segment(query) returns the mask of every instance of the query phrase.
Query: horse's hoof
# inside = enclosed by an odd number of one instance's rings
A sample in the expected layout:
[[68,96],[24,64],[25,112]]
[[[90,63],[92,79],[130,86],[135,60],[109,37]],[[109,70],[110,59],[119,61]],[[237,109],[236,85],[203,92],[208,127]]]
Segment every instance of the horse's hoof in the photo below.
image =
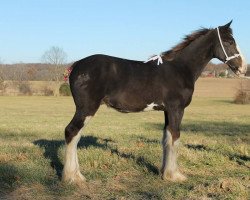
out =
[[187,180],[186,176],[181,173],[182,172],[177,171],[175,172],[170,173],[172,174],[162,175],[162,179],[165,180],[169,180],[175,182],[182,182]]
[[187,177],[180,172],[176,171],[178,172],[173,173],[171,177],[170,177],[172,181],[177,182],[182,182],[187,180]]
[[62,181],[67,183],[80,185],[86,182],[86,178],[82,175],[80,171],[77,171],[79,172],[69,174],[63,173],[62,180]]

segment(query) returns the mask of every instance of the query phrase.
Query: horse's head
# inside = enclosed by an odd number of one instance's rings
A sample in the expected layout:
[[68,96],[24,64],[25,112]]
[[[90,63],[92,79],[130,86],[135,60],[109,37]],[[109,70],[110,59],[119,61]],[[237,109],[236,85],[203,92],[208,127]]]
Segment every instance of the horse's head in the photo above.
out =
[[235,74],[244,76],[247,70],[247,64],[243,56],[240,51],[239,47],[236,43],[234,38],[233,37],[232,30],[230,26],[232,22],[231,20],[229,23],[223,26],[219,26],[219,27],[215,29],[217,37],[215,48],[215,57],[217,58],[228,65],[232,70]]

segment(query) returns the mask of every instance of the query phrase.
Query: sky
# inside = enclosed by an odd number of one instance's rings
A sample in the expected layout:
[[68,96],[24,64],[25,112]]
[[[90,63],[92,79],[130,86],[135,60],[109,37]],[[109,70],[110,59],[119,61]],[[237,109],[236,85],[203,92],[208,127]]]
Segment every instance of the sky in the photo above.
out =
[[10,64],[22,62],[34,63],[41,62],[41,58],[45,51],[54,46],[62,48],[67,54],[67,62],[72,62],[93,54],[100,53],[130,59],[141,60],[145,60],[150,56],[154,54],[158,54],[169,49],[181,41],[184,36],[202,27],[213,28],[227,23],[233,18],[232,26],[234,35],[236,40],[247,60],[250,60],[250,1],[246,0],[211,0],[207,1],[195,0],[128,0],[124,1],[112,0],[91,0],[87,1],[83,0],[0,0],[0,61],[6,64]]

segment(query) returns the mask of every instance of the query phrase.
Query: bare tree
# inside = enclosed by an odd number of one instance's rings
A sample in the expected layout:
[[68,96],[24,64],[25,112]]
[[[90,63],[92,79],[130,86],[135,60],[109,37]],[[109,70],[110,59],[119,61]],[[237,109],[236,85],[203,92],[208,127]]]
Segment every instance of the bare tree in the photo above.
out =
[[45,52],[42,57],[42,61],[47,64],[51,64],[52,66],[51,71],[53,75],[53,81],[59,82],[62,78],[63,70],[64,72],[63,64],[67,63],[66,62],[67,55],[62,48],[61,48],[54,46],[49,49],[50,50],[45,51]]
[[5,82],[4,73],[4,69],[2,65],[3,63],[2,59],[0,57],[0,91],[2,95],[4,93],[7,86],[7,84]]
[[3,94],[4,93],[7,86],[4,80],[3,71],[2,66],[0,66],[0,93]]
[[17,66],[13,69],[12,70],[12,77],[14,81],[18,82],[18,84],[19,84],[25,81],[28,81],[27,70],[25,66],[25,64],[20,63],[15,65]]
[[60,94],[59,93],[59,88],[60,80],[62,80],[62,76],[65,69],[64,70],[64,65],[66,62],[67,55],[62,48],[60,48],[56,46],[52,46],[49,50],[45,51],[45,52],[42,57],[42,61],[45,63],[50,64],[52,65],[51,72],[53,76],[53,81],[56,81],[56,85],[54,93],[56,95]]
[[56,46],[52,46],[49,50],[45,51],[45,52],[42,57],[42,61],[48,64],[53,64],[51,65],[59,66],[66,63],[67,54],[65,53],[63,49]]

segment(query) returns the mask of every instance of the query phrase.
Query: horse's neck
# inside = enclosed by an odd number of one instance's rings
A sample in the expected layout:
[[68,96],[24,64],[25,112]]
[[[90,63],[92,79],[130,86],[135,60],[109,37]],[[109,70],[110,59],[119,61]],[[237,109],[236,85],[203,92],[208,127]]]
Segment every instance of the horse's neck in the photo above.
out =
[[207,33],[207,34],[198,38],[194,41],[188,46],[179,53],[176,57],[176,61],[179,63],[183,63],[183,67],[187,68],[194,82],[198,79],[206,65],[213,57],[214,40],[213,33]]

